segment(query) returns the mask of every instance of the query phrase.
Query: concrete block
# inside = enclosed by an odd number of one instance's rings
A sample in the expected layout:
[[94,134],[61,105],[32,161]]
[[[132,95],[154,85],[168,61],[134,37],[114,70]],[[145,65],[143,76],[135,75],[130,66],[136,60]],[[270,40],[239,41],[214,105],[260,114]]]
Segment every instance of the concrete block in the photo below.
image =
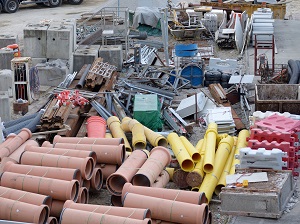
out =
[[9,35],[1,34],[0,37],[0,48],[2,48],[12,44],[18,44],[19,40],[18,42],[18,36],[13,35]]
[[49,26],[48,25],[36,24],[27,24],[23,31],[24,37],[24,56],[32,57],[37,58],[46,58],[47,46],[47,31]]
[[12,49],[6,48],[2,48],[4,49],[0,49],[0,69],[11,69],[11,61],[14,57],[14,53]]
[[47,62],[47,58],[32,58],[32,65],[33,67],[37,65],[38,64],[42,63],[46,63]]
[[[179,105],[176,111],[182,118],[192,115],[196,113],[196,102],[195,95],[192,96],[182,100]],[[202,92],[197,94],[197,112],[200,112],[204,107],[206,103],[207,99],[203,93]]]
[[[85,45],[80,45],[80,47],[74,52],[73,57],[74,71],[75,71],[79,72],[81,68],[82,68],[84,64],[91,64],[95,61],[94,60],[98,58],[98,56],[100,45],[93,45],[89,46]],[[84,47],[85,46],[87,47]]]
[[13,83],[12,78],[13,78],[13,74],[11,70],[7,69],[3,70],[0,70],[0,91],[8,91],[9,98],[10,97],[12,97],[12,92],[13,86],[12,88]]
[[64,61],[60,60],[55,60],[55,61],[37,64],[36,66],[38,70],[39,82],[40,80],[40,85],[54,86],[58,86],[61,82],[63,82],[66,77],[67,74],[69,74],[69,69],[67,65]]
[[107,62],[112,65],[114,65],[117,67],[117,71],[121,71],[123,66],[123,54],[122,45],[102,45],[100,48],[99,53],[99,57],[101,57],[103,58],[103,62]]
[[[268,177],[268,182],[249,183],[248,188],[233,188],[230,186],[222,188],[220,195],[221,201],[221,212],[225,214],[243,216],[247,216],[269,218],[280,218],[295,189],[295,185],[296,186],[290,171],[268,171],[267,175]],[[245,176],[251,176],[251,173],[256,172],[261,172],[261,170],[243,170]]]
[[72,54],[74,47],[74,30],[72,26],[53,23],[53,25],[52,23],[47,31],[47,50],[46,57],[48,58],[69,60],[69,59]]
[[51,23],[52,25],[57,24],[59,24],[63,26],[70,26],[70,29],[71,27],[73,33],[73,37],[72,52],[74,52],[77,46],[77,42],[76,35],[77,37],[76,30],[76,19],[70,18],[66,19],[64,19],[57,21],[58,20],[53,20]]
[[6,121],[12,120],[11,119],[11,109],[9,101],[9,96],[7,91],[0,91],[0,114],[1,120],[5,122]]

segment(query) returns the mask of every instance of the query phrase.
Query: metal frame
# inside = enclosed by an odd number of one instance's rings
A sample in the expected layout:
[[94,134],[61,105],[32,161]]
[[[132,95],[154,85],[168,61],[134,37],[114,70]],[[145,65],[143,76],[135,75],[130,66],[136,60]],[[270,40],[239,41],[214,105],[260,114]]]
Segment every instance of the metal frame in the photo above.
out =
[[[102,44],[106,42],[109,39],[116,41],[118,39],[125,39],[125,58],[127,59],[128,55],[128,51],[129,21],[129,9],[126,7],[117,7],[106,7],[102,8],[94,13],[88,18],[83,21],[77,25],[77,30],[81,33],[77,34],[77,41],[80,43],[81,42],[99,30],[101,30],[101,35],[98,39],[102,39]],[[100,17],[99,21],[90,26],[88,23],[96,17]],[[107,33],[108,30],[113,32]]]

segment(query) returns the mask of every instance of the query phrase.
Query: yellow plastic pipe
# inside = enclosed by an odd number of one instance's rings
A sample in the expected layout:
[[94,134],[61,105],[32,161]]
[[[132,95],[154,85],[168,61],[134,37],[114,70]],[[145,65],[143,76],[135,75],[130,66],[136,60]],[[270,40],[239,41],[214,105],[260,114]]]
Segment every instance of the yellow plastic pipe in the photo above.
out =
[[226,176],[229,175],[229,174],[231,167],[232,162],[234,158],[234,154],[237,142],[237,137],[234,136],[233,138],[234,140],[233,148],[232,146],[231,152],[227,160],[221,176],[217,185],[214,192],[215,192],[216,196],[217,194],[218,196],[221,191],[221,188],[226,186]]
[[126,132],[132,132],[132,145],[134,149],[145,149],[146,147],[147,142],[146,141],[146,137],[144,133],[144,126],[137,121],[137,120],[129,118],[130,117],[125,117],[122,119],[121,126],[122,130]]
[[205,154],[204,157],[203,169],[205,173],[211,173],[213,170],[214,166],[215,154],[216,146],[217,134],[218,136],[217,128],[217,124],[213,122],[209,124],[205,134],[206,140]]
[[200,162],[201,157],[200,152],[195,149],[195,148],[185,136],[180,136],[180,139],[183,144],[188,152],[192,159],[195,163]]
[[205,175],[203,182],[200,187],[199,192],[204,192],[209,202],[211,199],[216,186],[220,178],[226,162],[231,152],[234,142],[233,137],[229,136],[223,139],[222,139],[220,143],[216,152],[213,172],[210,173]]
[[113,137],[116,138],[122,138],[124,139],[124,143],[125,145],[126,151],[132,151],[132,149],[125,134],[124,135],[124,131],[122,130],[119,118],[115,116],[112,116],[107,119],[107,124],[111,132]]
[[200,140],[199,140],[195,147],[195,148],[201,155],[201,151],[204,140],[204,138]]
[[134,125],[131,130],[132,130],[132,144],[135,150],[136,149],[145,149],[146,147],[147,142],[146,141],[146,137],[144,133],[144,126],[142,124],[138,123]]
[[[247,147],[247,139],[250,135],[250,132],[247,130],[245,129],[240,131],[238,137],[235,151],[234,156],[237,155],[239,155],[239,152],[241,148]],[[236,173],[235,172],[236,165],[240,164],[240,163],[239,159],[234,158],[231,165],[230,172],[228,173],[232,174]]]
[[[155,146],[160,146],[167,147],[168,143],[165,137],[159,134],[144,126],[144,133],[146,137],[146,140],[148,140],[152,146],[157,147]],[[122,123],[121,125],[122,129],[126,132],[130,132],[131,131],[130,127],[135,125],[137,123],[141,123],[136,120],[128,117],[126,117],[122,119]]]
[[155,146],[160,146],[167,147],[168,143],[167,139],[163,136],[159,134],[144,126],[144,129],[147,140],[149,141],[152,146],[157,147]]
[[191,157],[184,146],[179,137],[176,133],[170,133],[167,138],[172,150],[178,161],[182,170],[188,172],[192,171],[194,168],[194,163]]
[[167,167],[165,168],[169,175],[170,179],[171,182],[173,180],[173,176],[175,169],[176,168]]
[[222,134],[218,134],[217,136],[217,140],[216,144],[218,145],[222,139],[227,137],[229,135],[226,133]]
[[195,168],[187,175],[186,180],[189,186],[194,187],[198,186],[198,188],[199,188],[204,178],[205,174],[203,170],[204,157],[205,151],[206,139],[204,136],[204,139],[199,140],[196,146],[196,149],[200,151],[200,153],[201,157],[200,162],[196,163]]
[[111,133],[106,133],[105,136],[105,138],[113,138]]

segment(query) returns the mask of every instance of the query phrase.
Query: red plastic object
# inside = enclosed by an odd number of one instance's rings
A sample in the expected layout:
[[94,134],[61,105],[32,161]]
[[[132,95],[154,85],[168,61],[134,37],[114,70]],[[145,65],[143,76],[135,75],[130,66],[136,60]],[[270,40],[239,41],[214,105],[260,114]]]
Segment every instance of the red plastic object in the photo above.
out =
[[14,53],[14,57],[21,57],[21,54],[18,44],[13,44],[9,45],[6,47],[12,49]]
[[290,142],[290,145],[293,146],[295,145],[295,137],[292,137],[292,134],[289,132],[282,132],[266,130],[262,130],[257,128],[253,128],[252,130],[251,128],[251,133],[249,138],[248,140],[252,139],[260,141],[260,142],[266,140],[269,142],[275,141],[279,143],[284,142]]
[[289,142],[283,142],[279,143],[275,141],[269,142],[266,140],[261,141],[261,142],[257,140],[252,140],[252,139],[248,141],[248,147],[253,148],[251,149],[265,148],[267,150],[272,150],[273,148],[277,148],[282,150],[283,151],[288,153],[291,152],[295,152],[295,147],[292,146],[291,147]]
[[95,138],[105,138],[106,128],[107,124],[105,119],[99,116],[91,116],[91,117],[87,119],[87,133],[88,137]]
[[300,121],[298,120],[294,120],[290,118],[288,118],[275,114],[271,116],[255,123],[256,126],[261,128],[264,129],[268,129],[273,131],[286,132],[290,132],[292,133],[297,131],[300,130]]

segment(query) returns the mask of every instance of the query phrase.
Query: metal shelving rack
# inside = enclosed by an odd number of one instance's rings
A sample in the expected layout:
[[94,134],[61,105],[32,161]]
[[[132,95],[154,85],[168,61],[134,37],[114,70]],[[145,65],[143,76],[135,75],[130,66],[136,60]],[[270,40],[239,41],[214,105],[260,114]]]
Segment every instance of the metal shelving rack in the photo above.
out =
[[16,57],[11,60],[11,69],[13,72],[13,99],[16,100],[20,99],[27,100],[30,105],[33,101],[33,99],[31,95],[30,84],[30,76],[29,72],[31,67],[32,67],[32,62],[31,57]]

